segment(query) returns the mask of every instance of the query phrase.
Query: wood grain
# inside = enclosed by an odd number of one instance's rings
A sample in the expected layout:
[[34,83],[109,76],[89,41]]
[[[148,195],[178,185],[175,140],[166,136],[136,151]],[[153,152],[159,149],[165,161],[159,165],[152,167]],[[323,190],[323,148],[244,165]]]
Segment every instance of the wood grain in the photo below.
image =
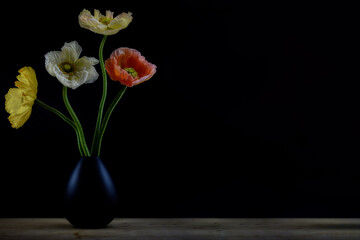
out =
[[210,240],[229,239],[240,240],[244,239],[249,240],[261,239],[270,240],[279,240],[283,239],[292,240],[349,240],[360,240],[360,219],[277,219],[244,219],[210,218],[180,219],[115,219],[107,228],[101,229],[77,229],[72,227],[65,219],[57,218],[2,218],[0,221],[0,240],[34,239],[39,240],[45,239],[49,240],[86,239],[96,239],[100,240],[105,239],[148,240]]

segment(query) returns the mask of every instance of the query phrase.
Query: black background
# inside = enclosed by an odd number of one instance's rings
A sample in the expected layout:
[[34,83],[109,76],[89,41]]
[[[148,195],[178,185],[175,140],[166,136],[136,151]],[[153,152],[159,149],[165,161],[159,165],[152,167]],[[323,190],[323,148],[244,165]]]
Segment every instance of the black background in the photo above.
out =
[[[111,119],[104,139],[101,157],[111,173],[120,197],[119,217],[360,217],[360,198],[359,147],[360,141],[358,51],[355,36],[359,28],[355,23],[356,15],[353,6],[322,4],[246,4],[227,1],[108,1],[95,3],[68,1],[7,3],[2,12],[1,55],[1,96],[5,95],[16,79],[17,71],[25,65],[35,68],[39,84],[38,98],[66,113],[61,96],[62,85],[44,69],[44,54],[61,48],[65,42],[77,40],[83,49],[82,56],[98,57],[98,49],[102,36],[80,28],[76,18],[83,8],[115,11],[115,15],[129,11],[133,12],[133,22],[124,30],[108,38],[104,50],[105,60],[117,47],[129,47],[137,49],[152,63],[157,65],[158,71],[151,80],[127,90]],[[20,130],[11,129],[5,110],[1,109],[0,217],[48,217],[63,216],[62,196],[68,177],[79,158],[74,131],[53,114],[34,104],[32,116]],[[69,90],[69,98],[83,125],[90,145],[101,94],[102,81],[100,77],[94,84],[84,85],[76,90]],[[109,80],[108,104],[120,89],[119,83]]]

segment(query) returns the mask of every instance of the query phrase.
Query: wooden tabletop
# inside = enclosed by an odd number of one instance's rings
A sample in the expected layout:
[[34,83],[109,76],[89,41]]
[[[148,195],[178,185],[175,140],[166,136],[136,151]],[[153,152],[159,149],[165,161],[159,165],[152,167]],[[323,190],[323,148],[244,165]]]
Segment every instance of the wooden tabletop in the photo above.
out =
[[48,240],[69,239],[95,239],[100,240],[107,239],[146,240],[197,240],[232,239],[240,240],[244,239],[249,240],[259,239],[272,240],[280,240],[284,239],[293,240],[356,240],[360,240],[360,219],[340,219],[336,218],[316,219],[244,219],[215,218],[165,219],[134,219],[130,218],[124,219],[120,218],[113,221],[107,228],[101,229],[78,229],[71,226],[65,219],[59,218],[2,218],[0,221],[0,240],[32,239],[40,240],[44,239]]

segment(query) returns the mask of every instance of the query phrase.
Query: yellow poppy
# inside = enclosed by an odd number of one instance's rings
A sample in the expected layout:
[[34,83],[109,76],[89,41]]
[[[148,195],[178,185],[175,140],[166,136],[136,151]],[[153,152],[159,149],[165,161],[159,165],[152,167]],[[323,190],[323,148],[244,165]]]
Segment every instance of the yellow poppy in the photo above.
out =
[[10,88],[8,92],[5,96],[5,109],[10,115],[8,118],[10,122],[12,127],[17,129],[24,125],[24,123],[28,120],[30,116],[32,111],[32,107],[37,96],[37,90],[38,84],[35,72],[33,68],[29,67],[24,67],[19,70],[20,75],[17,76],[18,81],[15,82],[15,86],[18,88]]

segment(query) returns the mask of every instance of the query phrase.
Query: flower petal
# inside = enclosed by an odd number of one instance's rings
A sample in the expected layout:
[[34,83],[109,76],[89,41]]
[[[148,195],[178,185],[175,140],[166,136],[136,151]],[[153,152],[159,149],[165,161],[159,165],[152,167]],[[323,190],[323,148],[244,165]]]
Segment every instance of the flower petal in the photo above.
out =
[[27,92],[31,92],[36,95],[33,97],[36,97],[38,84],[36,77],[35,70],[30,67],[23,67],[23,68],[19,70],[20,75],[17,76],[18,81],[15,82],[15,84],[18,88],[22,88],[23,89]]
[[11,114],[8,118],[8,119],[10,122],[12,127],[17,129],[23,126],[25,123],[29,118],[31,114],[32,110],[31,106],[26,108],[23,108],[22,111],[20,111],[14,114]]
[[[156,72],[156,65],[149,63],[140,53],[140,52],[134,49],[123,47],[124,48],[119,48],[113,51],[109,59],[105,60],[105,67],[107,72],[112,80],[117,81],[126,86],[131,87],[138,84],[150,79]],[[126,68],[132,68],[138,73],[138,78],[132,77],[128,72],[124,70]]]
[[73,41],[69,43],[65,43],[63,47],[61,49],[63,55],[64,53],[64,58],[71,63],[73,63],[77,60],[78,60],[80,55],[82,51],[82,50],[81,46],[76,42],[78,41]]
[[107,10],[106,13],[106,18],[112,20],[113,18],[113,14],[115,13],[109,10]]
[[90,30],[96,33],[103,34],[101,33],[107,29],[107,26],[103,24],[98,20],[102,17],[103,17],[98,10],[95,10],[94,13],[95,16],[92,16],[90,12],[90,11],[89,11],[85,9],[80,13],[78,18],[80,27]]
[[[93,66],[100,62],[96,58],[88,57],[83,57],[79,59],[82,49],[80,45],[75,41],[69,43],[65,43],[60,52],[56,51],[50,52],[45,55],[45,64],[46,68],[50,75],[55,77],[65,86],[70,88],[75,89],[85,83],[92,83],[98,78],[98,74]],[[70,65],[70,71],[66,71],[62,67],[64,63]]]
[[95,67],[92,66],[88,71],[88,75],[87,77],[86,84],[95,82],[98,79],[99,75],[96,70]]
[[35,72],[31,67],[25,67],[19,70],[20,75],[17,76],[18,81],[14,82],[17,88],[11,88],[5,96],[5,110],[10,114],[9,118],[8,118],[13,128],[18,128],[22,126],[27,121],[31,114],[33,104],[36,98],[38,85]]
[[88,74],[87,71],[79,71],[74,74],[71,75],[63,73],[57,65],[54,69],[55,75],[59,82],[63,84],[63,85],[72,89],[75,89],[82,85],[86,80]]
[[22,104],[22,100],[23,90],[16,88],[10,88],[8,92],[5,96],[5,110],[10,114],[14,113],[18,110],[17,109],[21,108]]
[[95,58],[91,57],[85,57],[85,56],[81,58],[75,63],[75,69],[76,67],[77,71],[87,71],[88,73],[87,78],[84,83],[92,83],[98,79],[99,75],[96,71],[96,69],[92,66],[95,65],[100,62]]
[[97,59],[92,57],[88,57],[84,56],[85,57],[82,57],[75,62],[75,67],[89,67],[93,65],[95,65],[99,63],[99,60]]
[[48,72],[51,76],[55,76],[54,69],[53,71],[54,66],[61,64],[63,62],[64,62],[63,56],[60,51],[52,51],[45,54],[45,67]]
[[132,17],[132,13],[130,12],[126,13],[122,13],[120,14],[111,21],[108,25],[109,28],[112,29],[118,29],[120,32],[120,30],[125,28],[129,25],[133,18]]
[[73,87],[70,88],[75,89],[80,86],[87,82],[89,73],[90,72],[86,69],[87,70],[77,71],[72,75],[70,77],[70,81]]
[[[96,20],[100,20],[100,18],[104,17],[100,12],[99,10],[95,9],[94,10],[94,16]],[[90,14],[91,18],[92,17],[90,11],[88,11],[84,9],[86,11]]]
[[110,78],[115,81],[119,81],[120,76],[120,71],[122,70],[119,64],[117,64],[117,62],[115,58],[110,58],[105,61],[105,68],[107,72],[108,73]]
[[[114,13],[108,10],[106,12],[106,16],[102,15],[96,8],[94,11],[94,17],[88,10],[84,9],[79,15],[78,19],[81,27],[89,30],[96,33],[104,35],[113,35],[123,29],[127,27],[132,20],[131,13],[123,13],[118,15],[117,17],[113,18]],[[102,21],[104,17],[106,21]]]
[[36,77],[35,70],[30,67],[24,67],[18,71],[20,73],[17,77],[18,81],[15,81],[15,86],[22,90],[23,92],[23,96],[24,104],[30,103],[31,107],[36,98],[37,92],[38,83]]
[[92,15],[89,10],[84,9],[79,15],[78,17],[79,23],[82,28],[91,29],[89,28],[95,27],[99,24],[100,24],[99,20],[101,16],[100,17],[100,12],[97,10],[95,10],[95,17],[93,16]]
[[155,68],[152,68],[151,72],[147,75],[145,75],[138,79],[134,81],[133,82],[134,85],[137,85],[141,83],[150,79],[156,72],[156,67],[154,64]]

